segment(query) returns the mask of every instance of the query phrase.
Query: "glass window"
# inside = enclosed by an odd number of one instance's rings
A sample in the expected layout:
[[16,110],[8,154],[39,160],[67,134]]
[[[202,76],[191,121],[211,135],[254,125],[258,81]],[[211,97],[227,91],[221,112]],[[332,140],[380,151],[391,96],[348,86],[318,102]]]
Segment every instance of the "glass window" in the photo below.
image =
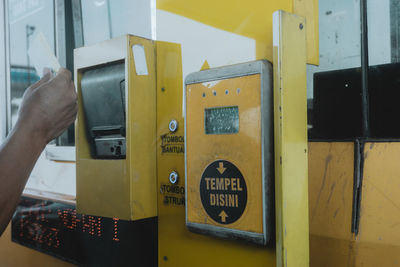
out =
[[[57,29],[56,19],[62,12],[58,12],[56,17],[55,9],[59,11],[55,5],[56,1],[50,0],[6,0],[7,7],[8,21],[6,21],[9,30],[9,34],[6,39],[9,44],[9,67],[10,71],[9,75],[10,87],[8,88],[9,96],[8,108],[9,112],[8,123],[9,126],[14,126],[18,118],[18,110],[21,103],[24,92],[29,86],[39,80],[39,76],[33,65],[32,59],[28,56],[28,51],[36,37],[41,32],[55,55],[61,50],[56,47],[61,46],[65,49],[67,40],[61,41],[55,38],[63,33]],[[60,137],[52,141],[39,158],[26,185],[25,191],[59,193],[71,196],[75,196],[75,165],[56,162],[52,161],[55,159],[73,161],[75,153],[73,147],[74,143],[73,126]],[[52,148],[62,149],[64,153],[58,153]],[[65,54],[63,63],[66,63]],[[57,154],[56,158],[50,155]],[[57,1],[58,6],[62,1]],[[55,147],[60,144],[63,147]]]
[[307,68],[307,83],[309,136],[313,138],[323,139],[342,138],[349,138],[362,135],[361,126],[361,73],[360,68],[361,64],[360,13],[360,2],[356,1],[338,0],[334,1],[328,0],[319,0],[319,31],[320,65],[316,66],[309,65]]
[[10,63],[10,82],[11,86],[10,90],[11,102],[11,124],[13,127],[17,120],[19,106],[21,102],[25,89],[40,79],[31,63],[27,52],[31,43],[35,35],[42,31],[51,48],[55,51],[54,16],[54,5],[53,1],[39,0],[28,0],[24,1],[14,0],[8,0],[9,23]]
[[104,0],[81,0],[84,41],[86,46],[98,43],[102,41],[126,34],[131,34],[151,39],[152,35],[151,8],[151,1],[135,0],[120,0],[116,1]]
[[[308,75],[309,121],[310,136],[315,138],[342,139],[349,139],[361,137],[380,138],[400,138],[400,126],[392,120],[394,114],[398,114],[400,110],[398,103],[400,82],[399,76],[400,66],[399,62],[400,54],[400,2],[396,0],[335,1],[319,0],[320,66],[308,66]],[[362,21],[361,10],[365,14],[366,24]]]
[[[399,20],[399,16],[391,16],[391,9],[395,8],[395,5],[399,7],[398,0],[393,1],[389,0],[367,0],[368,14],[368,39],[369,61],[369,65],[376,65],[380,64],[391,63],[391,32],[393,29],[393,37],[395,37],[395,31],[397,27],[392,27],[399,24],[394,22]],[[396,46],[396,42],[392,43]]]
[[368,122],[370,130],[370,137],[377,138],[400,138],[400,126],[393,119],[400,111],[398,100],[400,96],[399,88],[400,84],[399,74],[400,70],[399,58],[400,52],[399,42],[400,38],[400,2],[397,0],[367,0],[368,32],[368,59],[369,63],[368,74],[368,102],[369,118]]

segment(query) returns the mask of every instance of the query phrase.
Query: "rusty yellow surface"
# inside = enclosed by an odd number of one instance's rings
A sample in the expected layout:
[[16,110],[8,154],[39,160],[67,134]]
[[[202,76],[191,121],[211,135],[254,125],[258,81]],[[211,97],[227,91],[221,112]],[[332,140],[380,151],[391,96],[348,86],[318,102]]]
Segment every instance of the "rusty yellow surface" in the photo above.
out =
[[318,0],[283,0],[277,1],[255,0],[242,1],[240,0],[201,0],[196,1],[174,0],[157,0],[157,9],[163,10],[180,15],[223,30],[251,38],[256,41],[256,59],[264,59],[273,60],[272,29],[272,13],[278,10],[283,10],[297,14],[306,17],[309,27],[307,31],[307,62],[311,64],[319,64],[319,53],[318,8]]
[[274,95],[275,181],[276,219],[276,248],[277,266],[309,266],[309,231],[308,202],[307,123],[306,51],[305,18],[282,11],[276,11],[274,16]]
[[[134,36],[126,35],[93,46],[76,49],[74,53],[76,85],[78,93],[78,102],[79,110],[76,125],[77,199],[77,210],[81,213],[106,217],[116,217],[127,220],[135,220],[157,216],[156,173],[156,99],[155,46],[153,41]],[[126,96],[127,106],[127,121],[126,125],[127,147],[126,160],[100,160],[91,158],[85,125],[80,82],[83,70],[114,61],[125,61],[127,88]],[[132,44],[140,44],[144,46],[149,75],[136,75],[135,66],[133,62]]]
[[0,238],[0,266],[5,267],[51,267],[55,266],[60,267],[71,267],[75,265],[37,251],[20,245],[11,241],[11,223]]
[[308,161],[309,171],[309,210],[310,238],[310,266],[354,266],[354,238],[351,231],[352,213],[353,191],[354,157],[354,142],[310,142],[308,146],[309,150],[309,157]]
[[[162,153],[162,137],[170,136],[179,137],[184,137],[182,98],[182,71],[180,46],[171,44],[161,46],[157,41],[157,151],[158,199],[158,228],[159,266],[183,267],[190,266],[196,267],[211,266],[229,266],[233,267],[252,266],[275,266],[275,252],[273,248],[267,248],[242,242],[224,240],[217,238],[189,232],[185,224],[185,207],[179,202],[184,196],[185,179],[184,178],[184,153]],[[168,178],[171,171],[177,171],[180,177],[177,186],[172,188]],[[171,119],[176,119],[179,124],[178,131],[172,135],[168,129],[168,125]]]
[[399,192],[400,186],[400,142],[365,143],[364,156],[365,160],[364,165],[364,172],[362,186],[360,228],[359,233],[356,239],[358,244],[356,255],[356,266],[400,266],[400,196]]
[[[186,91],[186,109],[188,120],[186,120],[186,136],[191,138],[186,139],[187,171],[187,201],[188,221],[191,222],[226,227],[226,226],[215,221],[205,212],[200,196],[199,187],[201,176],[208,165],[217,160],[223,159],[231,162],[238,167],[244,178],[247,188],[247,204],[243,214],[236,222],[230,224],[228,228],[259,233],[263,233],[262,200],[261,125],[261,117],[260,113],[261,105],[261,79],[260,74],[252,75],[221,80],[214,86],[210,87],[202,83],[188,85]],[[240,131],[234,134],[223,135],[205,134],[204,109],[218,107],[222,105],[227,107],[238,106]],[[230,90],[229,94],[225,94],[225,90]],[[240,88],[240,93],[236,93],[237,88]]]
[[354,144],[351,142],[344,143],[312,142],[309,145],[309,195],[310,235],[326,236],[331,238],[344,239],[351,239],[351,234],[352,205],[353,197],[354,152]]
[[400,212],[400,197],[398,193],[400,186],[400,166],[398,162],[400,155],[400,142],[370,142],[365,144],[364,151],[364,164],[362,186],[359,233],[356,237],[351,231],[354,163],[354,143],[331,142],[333,143],[313,142],[309,147],[310,237],[311,266],[347,266],[352,267],[365,266],[369,267],[378,266],[400,266]]

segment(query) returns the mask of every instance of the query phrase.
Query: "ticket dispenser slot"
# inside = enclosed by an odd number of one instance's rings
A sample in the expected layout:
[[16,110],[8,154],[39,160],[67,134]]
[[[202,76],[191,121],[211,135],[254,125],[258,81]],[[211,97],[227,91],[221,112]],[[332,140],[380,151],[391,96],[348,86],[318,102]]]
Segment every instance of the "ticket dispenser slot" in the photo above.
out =
[[109,158],[122,159],[126,157],[126,135],[125,84],[125,62],[119,62],[102,66],[87,70],[82,73],[81,87],[82,93],[82,98],[86,122],[87,135],[89,136],[91,154],[93,158]]
[[[85,47],[74,49],[75,83],[78,95],[78,114],[76,124],[76,195],[77,211],[84,214],[135,221],[150,222],[152,226],[156,225],[157,210],[156,135],[156,45],[155,41],[131,35],[126,35]],[[139,49],[139,53],[135,53],[135,47]],[[145,67],[147,72],[140,71]]]
[[190,231],[230,239],[240,239],[263,245],[271,244],[274,239],[274,222],[273,143],[272,64],[263,60],[253,62],[206,70],[190,74],[186,77],[185,103],[186,107],[185,122],[185,134],[186,210],[186,225]]

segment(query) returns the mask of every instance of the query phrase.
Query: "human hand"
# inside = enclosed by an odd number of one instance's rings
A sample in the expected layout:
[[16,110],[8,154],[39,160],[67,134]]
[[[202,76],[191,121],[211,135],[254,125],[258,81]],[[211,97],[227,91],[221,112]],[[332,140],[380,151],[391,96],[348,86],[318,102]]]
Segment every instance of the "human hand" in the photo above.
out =
[[71,79],[71,73],[67,70],[62,68],[55,77],[51,77],[51,73],[46,73],[41,80],[31,86],[25,91],[19,112],[19,116],[16,127],[22,127],[29,131],[35,138],[37,142],[37,137],[45,145],[50,141],[62,134],[65,129],[74,122],[77,112],[77,96],[73,82]]

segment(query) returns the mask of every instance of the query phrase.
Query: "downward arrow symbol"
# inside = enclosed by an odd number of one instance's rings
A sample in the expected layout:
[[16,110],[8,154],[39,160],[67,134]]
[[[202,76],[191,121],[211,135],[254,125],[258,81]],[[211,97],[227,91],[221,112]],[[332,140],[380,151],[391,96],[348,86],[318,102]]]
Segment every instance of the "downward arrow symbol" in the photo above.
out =
[[217,216],[221,217],[221,220],[224,224],[226,222],[226,218],[229,217],[225,212],[223,209],[220,214]]
[[222,175],[226,169],[227,168],[224,168],[223,162],[219,162],[219,167],[217,169],[220,173]]

